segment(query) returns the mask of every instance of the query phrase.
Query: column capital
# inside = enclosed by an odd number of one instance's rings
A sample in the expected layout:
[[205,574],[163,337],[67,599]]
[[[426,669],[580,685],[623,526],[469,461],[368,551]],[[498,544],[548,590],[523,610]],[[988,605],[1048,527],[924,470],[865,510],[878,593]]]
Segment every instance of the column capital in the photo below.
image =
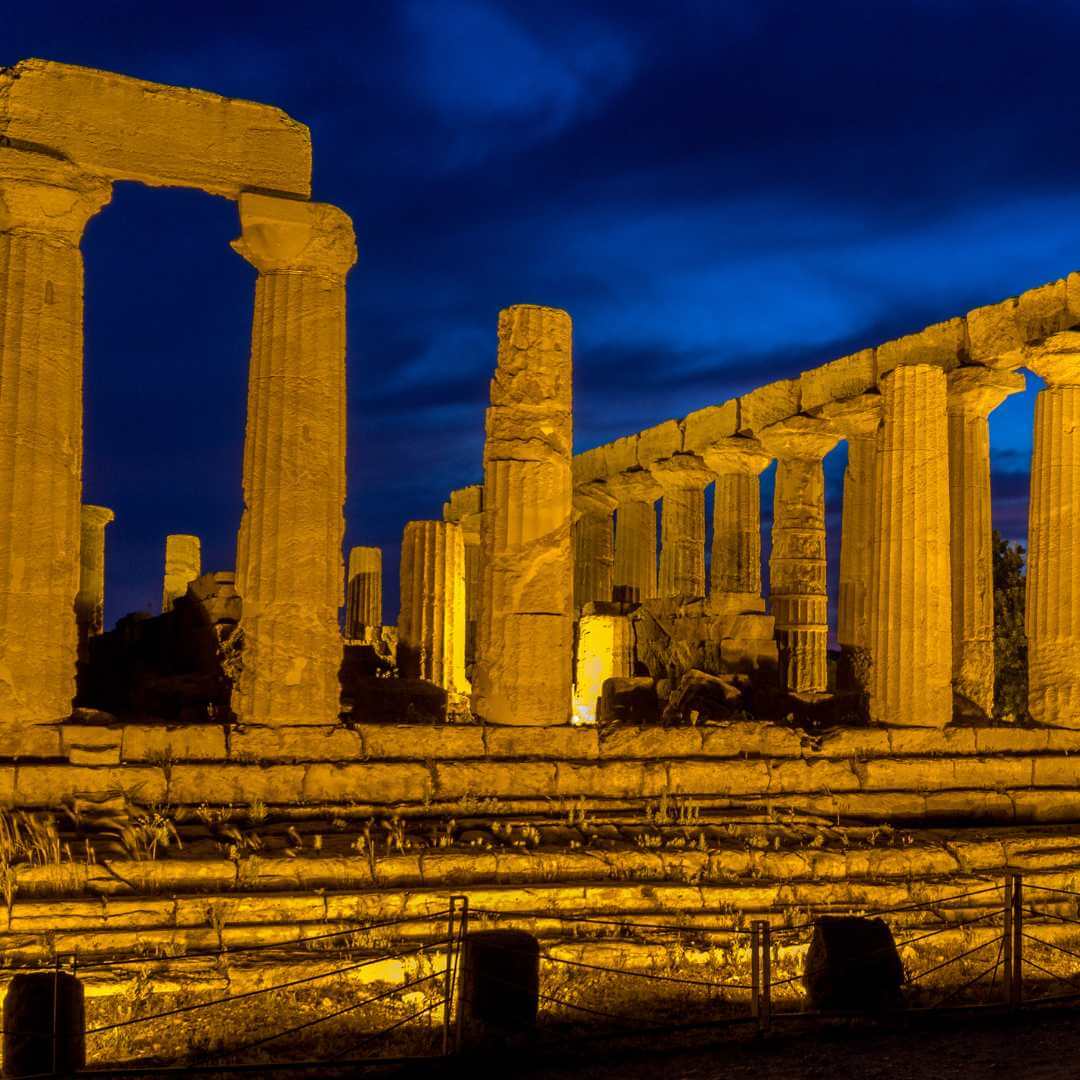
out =
[[357,253],[352,221],[342,210],[331,205],[244,192],[237,201],[243,235],[231,243],[232,248],[263,274],[287,272],[307,272],[334,280],[343,280],[356,261]]
[[827,427],[837,433],[846,440],[871,437],[880,426],[882,398],[878,392],[861,394],[841,401],[828,402],[813,412],[814,417],[824,421]]
[[612,514],[618,502],[617,498],[604,481],[592,481],[575,487],[573,493],[573,503],[575,514],[580,515],[586,514],[603,516]]
[[1025,351],[1023,365],[1044,380],[1049,388],[1080,386],[1080,331],[1064,331],[1048,338],[1041,344]]
[[947,374],[947,406],[949,412],[968,416],[985,418],[1009,396],[1025,389],[1026,381],[1023,375],[1012,371],[968,366],[955,369]]
[[102,178],[85,173],[69,162],[38,153],[0,146],[0,232],[35,234],[77,245],[90,218],[111,200],[112,185]]
[[821,459],[833,449],[841,436],[825,421],[807,416],[798,415],[768,426],[760,432],[761,444],[768,453],[779,459]]
[[90,504],[81,504],[81,520],[84,524],[103,528],[115,520],[115,514],[113,510],[107,507]]
[[701,456],[706,466],[716,475],[746,475],[757,476],[768,466],[773,456],[766,452],[760,441],[754,438],[736,436],[722,439],[701,451]]
[[662,494],[662,488],[648,469],[635,468],[609,477],[606,482],[608,488],[620,504],[641,503],[653,504]]
[[703,489],[714,480],[713,472],[698,455],[690,453],[678,453],[670,457],[651,463],[648,467],[649,472],[664,490],[688,490]]

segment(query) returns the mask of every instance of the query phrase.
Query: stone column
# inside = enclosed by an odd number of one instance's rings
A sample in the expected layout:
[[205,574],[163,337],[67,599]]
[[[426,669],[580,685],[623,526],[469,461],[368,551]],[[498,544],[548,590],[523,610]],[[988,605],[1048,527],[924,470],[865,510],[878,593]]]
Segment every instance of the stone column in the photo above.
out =
[[491,724],[552,725],[569,723],[571,712],[571,676],[573,640],[572,473],[571,319],[563,310],[521,305],[500,312],[498,364],[491,386],[491,406],[487,412],[481,538],[481,587],[476,664],[473,681],[473,712]]
[[443,521],[413,521],[406,525],[403,537],[400,570],[401,604],[398,625],[398,663],[403,677],[421,679],[437,684],[451,693],[466,693],[468,689],[465,673],[465,557],[461,526]]
[[78,637],[73,609],[80,578],[82,467],[83,263],[79,245],[87,220],[110,200],[110,184],[87,176],[60,159],[0,145],[0,741],[14,753],[30,725],[55,721],[70,714],[74,692]]
[[379,547],[355,546],[349,552],[346,599],[345,638],[351,640],[362,640],[368,628],[379,628],[382,624],[382,553]]
[[1029,549],[1026,591],[1026,626],[1028,641],[1028,697],[1030,714],[1036,723],[1080,729],[1080,333],[1072,332],[1057,335],[1026,361],[1026,366],[1046,382],[1036,401],[1031,477],[1028,542]]
[[105,573],[105,529],[115,518],[114,512],[107,507],[85,504],[81,508],[81,530],[79,590],[75,600],[75,612],[78,631],[78,658],[81,663],[88,660],[88,642],[90,637],[101,635],[104,627]]
[[952,718],[952,657],[947,397],[945,372],[935,366],[921,364],[896,367],[880,379],[883,424],[877,442],[871,616],[870,714],[876,722],[892,725],[944,727]]
[[443,518],[461,526],[465,552],[465,599],[466,621],[465,659],[467,673],[471,670],[476,655],[477,610],[480,587],[480,537],[483,489],[481,485],[471,485],[451,492],[448,502],[444,504]]
[[630,619],[627,615],[591,614],[580,617],[575,670],[574,722],[583,725],[595,724],[604,682],[610,678],[626,678],[633,674],[634,637]]
[[572,528],[574,563],[574,607],[579,610],[586,604],[594,601],[611,602],[613,593],[613,516],[616,500],[602,482],[592,482],[579,487],[574,491],[573,502],[576,519]]
[[825,503],[823,459],[840,438],[821,421],[798,416],[765,429],[761,435],[762,446],[778,460],[775,482],[770,569],[771,611],[775,620],[782,684],[791,693],[819,693],[828,690],[827,644],[828,620]]
[[615,555],[613,581],[613,598],[635,603],[655,597],[657,593],[657,529],[656,502],[663,491],[647,470],[636,468],[607,479],[607,487],[617,500],[615,532]]
[[201,542],[198,536],[186,534],[171,534],[166,537],[162,603],[162,611],[166,612],[172,610],[177,599],[186,595],[188,585],[201,575]]
[[704,490],[713,479],[713,474],[696,454],[678,454],[650,465],[650,472],[662,488],[661,521],[661,544],[658,595],[662,597],[705,597],[705,509]]
[[271,724],[333,724],[339,716],[339,669],[343,652],[337,614],[342,604],[342,549],[345,484],[345,278],[357,255],[350,218],[333,206],[244,193],[238,201],[243,232],[234,249],[258,269],[243,467],[244,509],[238,538],[236,580],[243,604],[243,669],[234,689],[233,707],[240,721]]
[[949,477],[951,514],[952,654],[954,691],[973,703],[987,718],[993,714],[995,684],[993,566],[991,508],[990,457],[988,416],[1007,396],[1024,390],[1024,378],[1019,373],[966,366],[950,373],[947,378],[948,402]]
[[761,594],[761,549],[760,474],[771,459],[757,440],[730,438],[702,452],[705,463],[715,475],[710,594]]

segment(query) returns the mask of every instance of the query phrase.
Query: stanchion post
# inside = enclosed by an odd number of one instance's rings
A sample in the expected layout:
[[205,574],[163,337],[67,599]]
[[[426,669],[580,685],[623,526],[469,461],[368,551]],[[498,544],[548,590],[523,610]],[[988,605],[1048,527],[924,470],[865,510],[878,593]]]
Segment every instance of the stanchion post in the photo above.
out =
[[52,1034],[52,1073],[57,1074],[60,1056],[59,1051],[59,991],[61,967],[60,953],[56,951],[53,983]]
[[[469,903],[467,895],[459,897],[461,904],[459,943],[456,955],[454,979],[460,1000],[462,985],[461,977],[462,957],[462,952],[468,931],[469,917]],[[454,1049],[457,1053],[461,1047],[463,1010],[459,999],[455,1019]]]
[[1006,873],[1004,881],[1003,928],[1003,955],[1004,959],[1003,986],[1006,1004],[1012,1009],[1014,1002],[1014,970],[1016,966],[1016,959],[1014,952],[1013,916],[1014,912],[1013,889],[1014,885],[1012,873]]
[[761,929],[762,1003],[761,1014],[759,1018],[759,1026],[763,1032],[767,1032],[771,1025],[771,927],[769,921],[763,921]]
[[1013,961],[1011,974],[1010,1005],[1015,1008],[1022,1004],[1023,946],[1023,883],[1021,873],[1012,874],[1012,928],[1013,944],[1012,951]]
[[455,920],[455,905],[456,897],[450,896],[447,920],[447,943],[444,980],[443,1025],[442,1055],[449,1055],[449,1043],[452,989],[453,977],[452,979]]
[[760,1021],[761,990],[760,981],[760,929],[761,923],[754,920],[751,930],[751,1010],[752,1016]]

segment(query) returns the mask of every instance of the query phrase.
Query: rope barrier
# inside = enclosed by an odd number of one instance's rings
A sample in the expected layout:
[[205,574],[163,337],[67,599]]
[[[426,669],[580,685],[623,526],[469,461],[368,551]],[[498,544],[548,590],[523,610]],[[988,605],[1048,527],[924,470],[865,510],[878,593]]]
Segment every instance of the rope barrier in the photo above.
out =
[[1037,943],[1047,948],[1061,952],[1075,959],[1080,960],[1080,954],[1056,943],[1043,940],[1027,933],[1026,931],[1021,931],[1022,936],[1033,942]]
[[1032,883],[1025,878],[1024,883],[1025,888],[1069,896],[1080,899],[1080,892]]
[[912,985],[921,979],[951,964],[956,963],[992,944],[996,943],[998,939],[994,938],[975,946],[932,967],[921,972],[917,975],[909,977],[906,981],[909,985]]
[[946,995],[935,1002],[931,1007],[936,1009],[940,1007],[974,985],[993,971],[995,978],[998,967],[1002,964],[1004,944],[1004,934],[997,939],[999,946],[998,954],[993,963],[973,978],[950,991]]
[[699,986],[714,989],[734,989],[749,990],[753,988],[748,984],[714,982],[708,980],[694,979],[621,969],[553,956],[548,953],[540,953],[541,958],[550,962],[603,972],[657,981]]
[[1023,957],[1024,962],[1035,968],[1055,981],[1067,983],[1075,988],[1080,989],[1080,984],[1072,978],[1066,975],[1059,975],[1050,971],[1032,959],[1028,956]]
[[576,916],[553,912],[547,913],[510,913],[498,912],[490,909],[470,908],[470,914],[488,916],[498,919],[510,918],[551,919],[558,921],[617,926],[623,929],[641,929],[661,931],[666,933],[691,935],[702,934],[724,934],[734,936],[744,935],[749,936],[753,931],[738,928],[706,927],[681,927],[670,924],[662,924],[631,922],[626,919],[606,919],[588,916]]
[[1046,916],[1057,919],[1063,922],[1080,926],[1080,920],[1061,915],[1055,912],[1049,911],[1041,912],[1029,907],[1024,910],[1029,914],[1039,917]]

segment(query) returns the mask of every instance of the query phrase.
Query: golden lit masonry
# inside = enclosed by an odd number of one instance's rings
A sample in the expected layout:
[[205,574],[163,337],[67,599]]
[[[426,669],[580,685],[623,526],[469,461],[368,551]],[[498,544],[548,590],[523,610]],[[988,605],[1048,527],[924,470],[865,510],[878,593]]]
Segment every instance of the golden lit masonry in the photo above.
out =
[[346,622],[345,635],[347,639],[362,640],[368,628],[377,628],[382,626],[382,552],[378,547],[352,547],[349,553],[346,598]]
[[185,595],[189,584],[201,575],[201,542],[199,537],[186,534],[171,534],[166,537],[164,577],[163,581],[162,612],[172,610],[177,599]]
[[75,602],[75,609],[79,635],[79,660],[87,659],[87,643],[89,638],[101,634],[104,628],[105,578],[105,529],[115,518],[113,511],[105,507],[84,504],[81,509],[80,573],[79,588]]

